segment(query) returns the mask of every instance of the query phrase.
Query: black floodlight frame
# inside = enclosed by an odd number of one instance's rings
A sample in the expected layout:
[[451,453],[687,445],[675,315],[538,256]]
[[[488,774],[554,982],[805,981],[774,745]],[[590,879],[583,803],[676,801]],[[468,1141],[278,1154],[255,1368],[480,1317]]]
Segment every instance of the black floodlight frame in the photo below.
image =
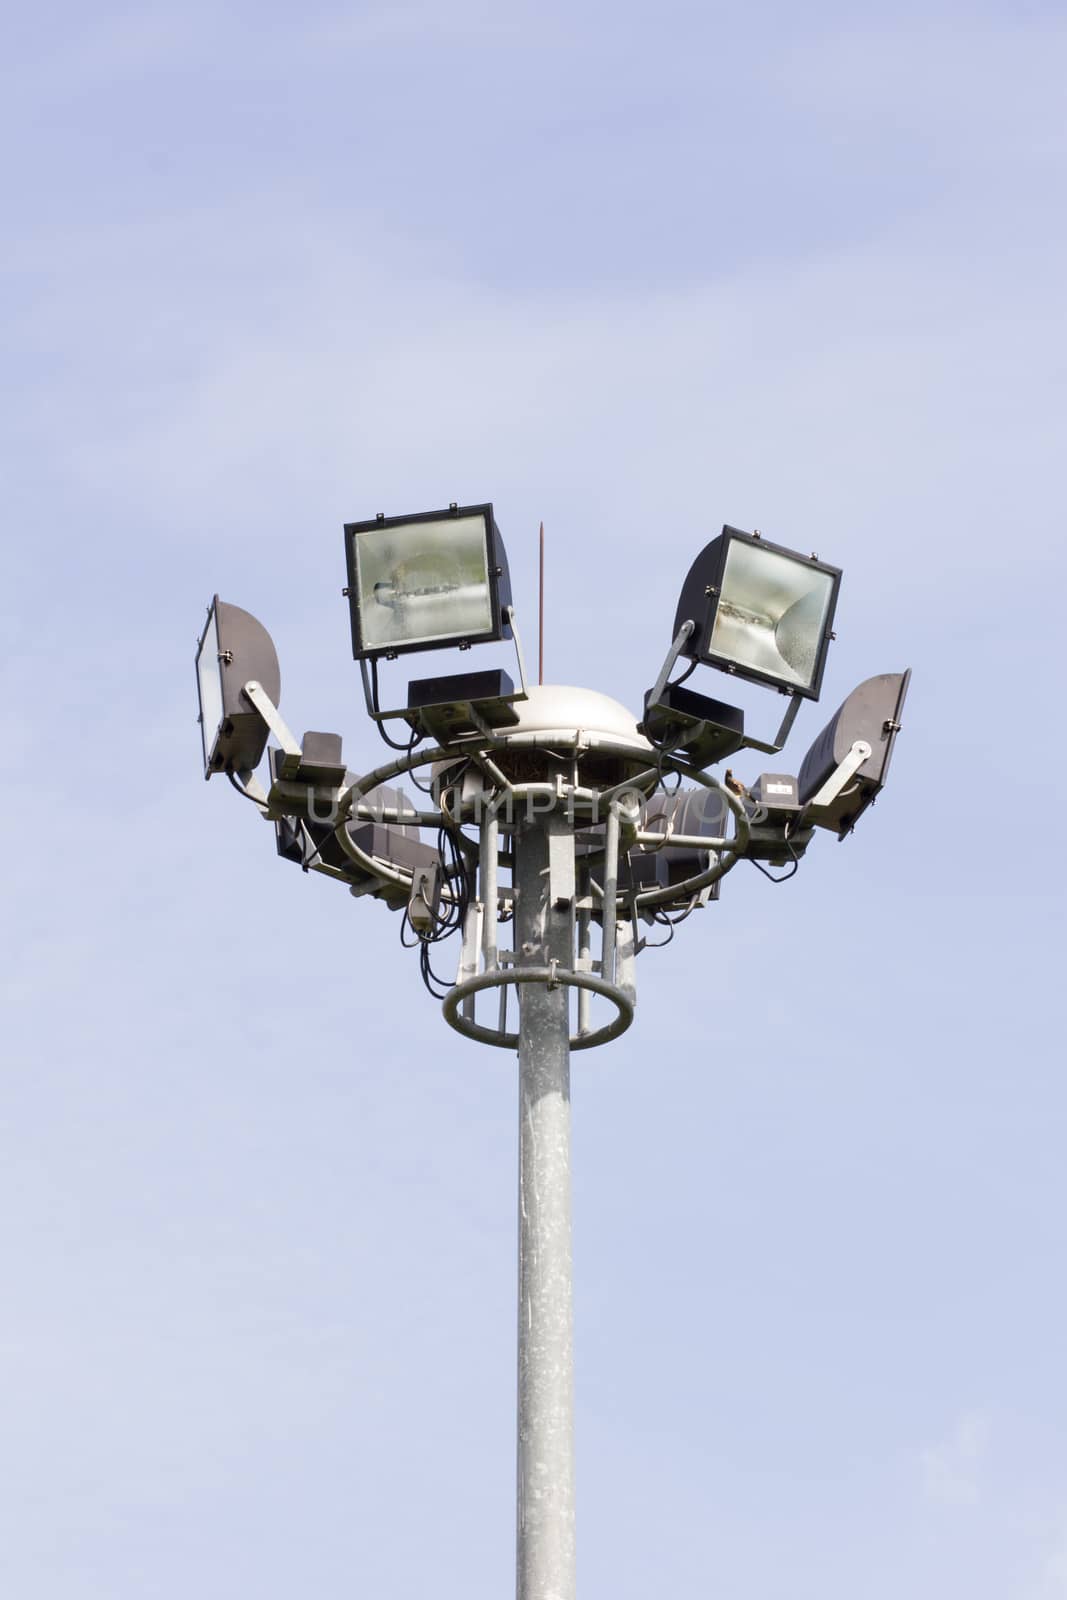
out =
[[[803,814],[812,824],[835,832],[842,841],[885,786],[911,678],[911,668],[902,672],[877,675],[863,681],[850,694],[812,744],[801,765],[798,782]],[[864,746],[869,747],[869,754],[860,759]]]
[[[749,532],[724,524],[721,533],[704,548],[693,563],[682,587],[674,625],[676,635],[687,620],[696,624],[682,648],[682,653],[692,660],[753,682],[776,688],[793,696],[815,700],[819,698],[828,648],[831,641],[842,570],[819,560],[765,539],[759,532]],[[808,687],[710,653],[704,648],[711,635],[718,606],[731,543],[735,542],[773,553],[827,575],[833,581],[815,671]]]
[[[276,707],[280,698],[280,670],[274,642],[264,626],[252,615],[238,606],[221,601],[217,593],[213,598],[197,648],[195,661],[200,721],[206,779],[221,771],[236,774],[253,771],[261,762],[270,731],[260,712],[243,692],[246,683],[257,682]],[[221,715],[214,727],[208,727],[200,662],[214,625],[215,633]]]
[[[480,643],[500,641],[511,637],[511,585],[506,553],[491,503],[463,506],[453,503],[443,509],[387,518],[383,513],[369,520],[344,524],[348,582],[344,592],[349,602],[353,652],[354,659],[362,662],[396,658],[399,654],[416,653],[442,648],[461,648]],[[359,537],[392,528],[481,515],[485,526],[487,565],[492,623],[489,630],[477,634],[459,633],[428,641],[364,647],[361,625],[355,543]]]

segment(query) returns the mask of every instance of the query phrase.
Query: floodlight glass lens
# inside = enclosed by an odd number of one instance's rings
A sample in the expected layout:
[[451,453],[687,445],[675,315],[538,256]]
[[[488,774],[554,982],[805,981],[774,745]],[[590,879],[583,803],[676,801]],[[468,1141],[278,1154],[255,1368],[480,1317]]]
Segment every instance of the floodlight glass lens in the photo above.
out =
[[219,728],[223,720],[223,702],[217,619],[217,610],[213,607],[197,659],[197,668],[201,714],[201,723],[205,768],[209,765]]
[[355,534],[355,558],[363,649],[386,648],[483,635],[492,632],[493,620],[488,565],[488,539],[484,516],[449,517]]
[[787,684],[809,689],[817,675],[833,588],[833,576],[795,558],[738,540],[731,540],[707,649],[707,653]]

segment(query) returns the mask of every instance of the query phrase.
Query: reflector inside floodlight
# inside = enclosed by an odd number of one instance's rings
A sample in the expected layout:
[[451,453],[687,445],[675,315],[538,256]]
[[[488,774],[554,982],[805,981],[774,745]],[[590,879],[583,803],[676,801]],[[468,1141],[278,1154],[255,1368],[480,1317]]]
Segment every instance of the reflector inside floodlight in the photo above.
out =
[[801,558],[755,544],[732,539],[729,543],[720,590],[705,648],[708,656],[757,672],[782,684],[811,690],[821,658],[828,616],[835,588],[835,577]]
[[675,636],[687,621],[692,631],[681,652],[691,658],[807,698],[818,698],[841,574],[839,570],[764,540],[761,536],[726,526],[694,562],[683,587],[675,622]]
[[356,564],[364,642],[370,648],[430,643],[448,637],[485,634],[492,626],[485,530],[481,518],[467,517],[388,529],[362,538],[356,546]]
[[348,543],[354,653],[361,658],[501,637],[501,607],[510,596],[501,594],[501,581],[506,575],[490,505],[345,526]]

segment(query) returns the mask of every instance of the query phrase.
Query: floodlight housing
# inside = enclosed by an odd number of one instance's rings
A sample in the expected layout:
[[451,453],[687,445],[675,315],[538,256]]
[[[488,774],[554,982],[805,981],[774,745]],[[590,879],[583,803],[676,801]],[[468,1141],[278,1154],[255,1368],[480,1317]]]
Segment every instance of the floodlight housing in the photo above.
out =
[[794,813],[800,810],[798,778],[790,774],[764,772],[748,787],[748,797],[756,807],[775,813]]
[[301,751],[300,762],[293,776],[294,781],[325,788],[338,788],[346,782],[347,771],[343,757],[342,736],[327,732],[307,731],[301,741]]
[[518,717],[513,705],[517,695],[512,679],[503,669],[490,670],[415,680],[409,682],[407,704],[415,724],[428,736],[443,744],[478,734],[487,727],[497,728],[517,725]]
[[[404,909],[411,891],[365,871],[342,847],[336,816],[317,814],[316,789],[320,770],[331,783],[337,772],[332,762],[318,762],[317,755],[302,765],[295,780],[282,778],[283,753],[272,748],[268,754],[272,783],[268,802],[273,813],[277,854],[310,870],[345,879],[356,894],[368,893],[384,900],[393,909]],[[410,873],[440,867],[440,851],[424,843],[416,825],[347,819],[343,825],[350,838],[368,854],[390,866]],[[317,750],[324,756],[340,755],[340,738],[329,734],[305,734],[305,752]],[[370,802],[389,808],[402,803],[402,792],[383,784],[371,793]],[[341,784],[355,781],[354,775],[341,769]]]
[[675,634],[687,620],[696,625],[681,650],[689,658],[741,677],[811,699],[818,699],[840,583],[841,570],[726,524],[720,535],[705,547],[691,568],[682,589],[675,621]]
[[702,768],[726,758],[745,746],[744,715],[742,710],[698,693],[682,685],[667,683],[655,701],[651,690],[646,693],[642,731],[660,748],[669,749],[694,767]]
[[509,637],[511,593],[506,555],[490,503],[402,516],[345,524],[345,535],[353,651],[357,660],[373,660],[409,652],[494,641]]
[[[670,794],[659,791],[642,808],[641,828],[692,837],[721,838],[729,831],[730,815],[727,803],[721,792],[713,788],[702,787],[694,789],[680,789]],[[680,883],[706,868],[711,853],[688,846],[672,845],[668,843],[652,854],[663,862],[663,880],[672,885]],[[717,899],[719,884],[715,883],[709,892],[709,898]],[[631,862],[638,852],[631,850]]]
[[813,836],[811,821],[804,813],[799,796],[799,784],[796,775],[779,772],[764,772],[744,791],[743,800],[749,819],[749,837],[743,853],[747,859],[795,869]]
[[[640,824],[642,831],[692,837],[721,838],[728,831],[730,813],[726,802],[718,790],[702,787],[698,789],[682,789],[669,794],[659,791],[642,806]],[[618,871],[618,888],[631,893],[677,886],[708,868],[714,852],[688,844],[681,846],[669,843],[654,846],[643,843],[620,855]],[[602,825],[589,831],[583,840],[584,852],[590,854],[601,848],[604,830]],[[693,904],[693,895],[685,894],[678,900],[664,902],[663,910],[681,910]],[[699,892],[699,902],[703,904],[719,898],[719,885],[717,881]]]
[[854,689],[809,749],[798,774],[799,796],[807,821],[836,832],[843,840],[884,786],[910,680],[910,671],[879,675],[866,680]]
[[218,772],[252,771],[261,761],[270,731],[262,716],[242,693],[245,683],[257,681],[276,706],[280,697],[280,671],[276,651],[269,633],[257,619],[239,607],[222,601],[215,595],[197,649],[196,661],[205,779]]

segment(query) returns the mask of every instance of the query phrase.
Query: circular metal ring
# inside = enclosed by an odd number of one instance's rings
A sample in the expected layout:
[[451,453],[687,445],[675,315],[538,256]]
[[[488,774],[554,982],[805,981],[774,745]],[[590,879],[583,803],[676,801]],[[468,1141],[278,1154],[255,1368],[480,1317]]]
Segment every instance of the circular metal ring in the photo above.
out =
[[618,1010],[612,1022],[589,1033],[572,1035],[569,1040],[570,1050],[590,1049],[618,1038],[631,1024],[634,1017],[634,1001],[624,990],[591,973],[584,973],[552,966],[498,968],[476,975],[451,989],[442,1004],[443,1015],[450,1026],[475,1041],[513,1050],[518,1049],[519,1033],[487,1028],[458,1014],[458,1007],[464,999],[486,989],[534,982],[587,989],[612,1001]]
[[633,897],[634,908],[638,911],[673,900],[695,895],[720,879],[735,866],[748,843],[750,832],[750,821],[741,802],[722,782],[710,774],[685,768],[667,758],[662,765],[672,770],[680,771],[704,787],[721,794],[734,818],[734,835],[730,847],[721,852],[716,865],[667,888],[642,891]]

